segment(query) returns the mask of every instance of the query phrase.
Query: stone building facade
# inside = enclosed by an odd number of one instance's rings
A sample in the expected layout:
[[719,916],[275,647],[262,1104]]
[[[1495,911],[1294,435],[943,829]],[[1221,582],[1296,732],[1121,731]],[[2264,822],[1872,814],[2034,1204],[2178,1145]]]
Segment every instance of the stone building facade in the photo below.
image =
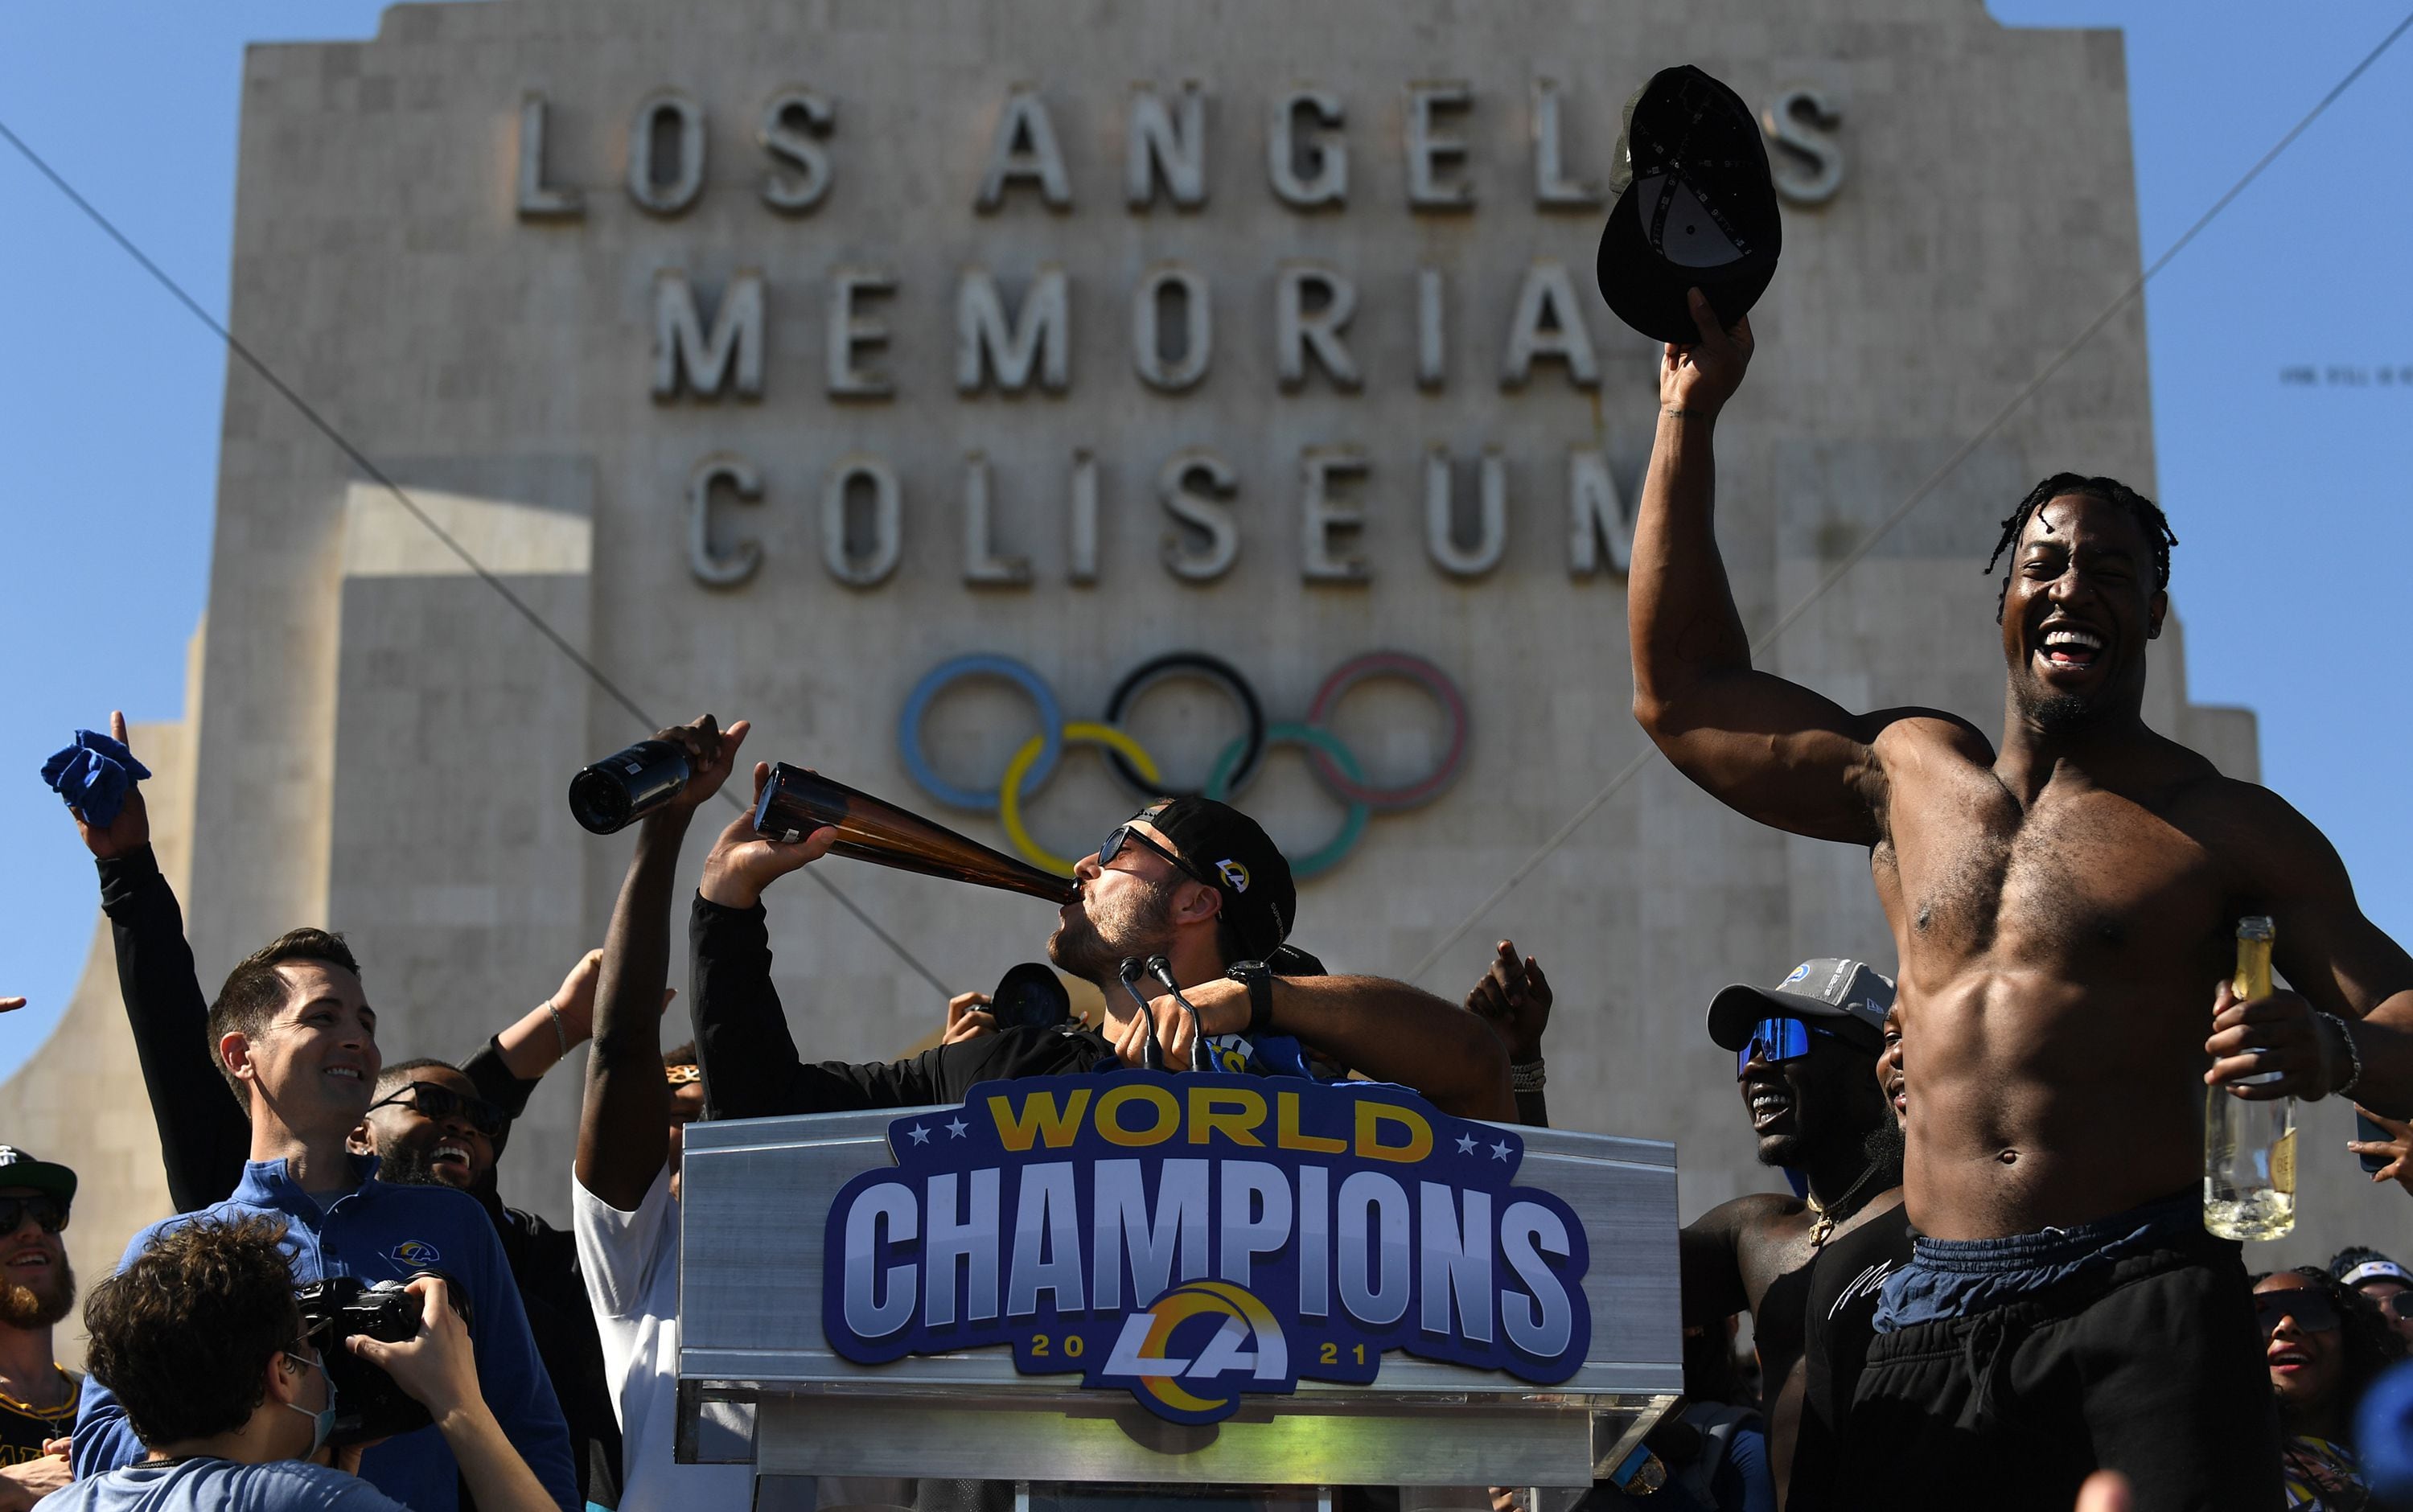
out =
[[[1294,852],[1345,851],[1302,887],[1297,938],[1338,970],[1404,973],[1643,748],[1628,710],[1624,540],[1652,428],[1654,348],[1613,321],[1591,284],[1621,104],[1655,66],[1695,60],[1765,109],[1788,203],[1783,271],[1754,317],[1760,354],[1722,434],[1721,537],[1744,615],[1756,630],[1801,598],[2122,287],[2140,265],[2120,36],[2001,28],[1976,0],[1589,1],[708,0],[394,6],[373,41],[252,48],[245,69],[231,323],[246,343],[408,491],[426,516],[651,718],[752,718],[749,755],[812,764],[1001,845],[1071,855],[1136,807],[1093,744],[1118,680],[1161,653],[1203,651],[1239,670],[1279,735],[1241,798]],[[630,843],[579,831],[562,800],[570,773],[645,727],[270,389],[230,365],[209,602],[185,724],[150,736],[189,829],[177,874],[205,977],[289,925],[324,920],[358,947],[389,1055],[463,1055],[541,997],[601,931]],[[1561,995],[1548,1048],[1553,1112],[1571,1126],[1677,1141],[1685,1213],[1769,1182],[1700,1013],[1714,989],[1825,954],[1890,955],[1859,853],[1781,837],[1725,812],[1655,759],[1421,979],[1461,993],[1502,936],[1541,956]],[[1986,557],[2003,514],[2036,478],[2064,467],[2154,484],[2142,310],[2132,304],[1788,630],[1767,660],[1849,705],[1938,703],[1991,725],[2002,695]],[[821,888],[797,879],[770,897],[779,987],[808,1055],[878,1058],[927,1035],[940,994]],[[75,1230],[88,1274],[162,1201],[102,939],[60,1046],[0,1093],[25,1143],[62,1151],[89,1137],[58,1088],[99,1077],[122,1133]],[[985,987],[1044,940],[1044,906],[836,861],[817,869],[948,988]],[[1201,785],[1244,725],[1230,690],[1181,678],[1147,689],[1119,721],[1171,785]],[[1020,748],[1048,734],[1031,692],[991,675],[950,684],[918,721],[919,777],[897,734],[909,695],[935,667],[979,652],[1035,672],[1073,737],[1034,753],[1014,835],[990,808]],[[1387,675],[1310,708],[1334,673],[1378,651],[1421,658],[1463,696],[1463,765],[1429,802],[1352,810],[1340,768],[1396,799],[1450,764],[1447,699]],[[511,1200],[565,1217],[575,1067],[540,1090],[504,1169]],[[2256,769],[2252,716],[2187,703],[2180,636],[2155,646],[2151,717],[2237,774]],[[2307,1228],[2326,1243],[2330,1194],[2313,1189]]]

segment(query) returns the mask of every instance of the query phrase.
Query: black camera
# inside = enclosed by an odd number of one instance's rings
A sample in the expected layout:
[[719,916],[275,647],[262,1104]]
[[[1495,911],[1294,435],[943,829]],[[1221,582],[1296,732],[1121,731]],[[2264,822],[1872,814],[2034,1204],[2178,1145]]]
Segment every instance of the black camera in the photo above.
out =
[[[303,1336],[317,1348],[336,1396],[337,1415],[328,1442],[339,1446],[384,1439],[428,1426],[433,1420],[426,1407],[405,1393],[385,1371],[349,1350],[348,1341],[356,1335],[389,1342],[406,1342],[419,1334],[425,1312],[421,1298],[404,1289],[407,1283],[389,1281],[369,1284],[353,1276],[323,1278],[296,1289],[303,1324]],[[466,1326],[473,1326],[469,1302],[455,1282],[439,1271],[422,1270],[410,1277],[431,1276],[447,1282],[446,1294]]]
[[1005,974],[991,997],[990,1010],[999,1030],[1020,1027],[1053,1029],[1071,1020],[1069,994],[1055,971],[1042,963],[1027,962],[1014,966]]

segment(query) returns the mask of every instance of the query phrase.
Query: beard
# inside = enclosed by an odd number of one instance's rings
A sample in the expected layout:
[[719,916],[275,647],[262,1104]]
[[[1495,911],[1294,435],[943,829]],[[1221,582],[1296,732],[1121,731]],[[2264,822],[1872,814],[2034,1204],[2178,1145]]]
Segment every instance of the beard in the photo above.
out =
[[15,1282],[0,1283],[0,1325],[22,1329],[49,1328],[72,1312],[77,1289],[72,1269],[62,1252],[53,1271],[39,1290]]
[[1887,1115],[1879,1124],[1870,1130],[1863,1142],[1863,1149],[1872,1164],[1877,1166],[1881,1174],[1872,1182],[1872,1190],[1879,1190],[1901,1185],[1906,1147],[1905,1137],[1901,1126],[1892,1116],[1889,1104]]
[[2054,693],[2030,703],[2028,712],[2039,729],[2049,735],[2061,736],[2084,733],[2095,723],[2100,714],[2100,706],[2095,700],[2068,693]]
[[1125,896],[1119,903],[1097,912],[1087,903],[1058,924],[1047,945],[1048,957],[1057,966],[1108,991],[1118,980],[1121,960],[1169,952],[1173,935],[1166,922],[1174,887],[1166,883],[1153,886],[1138,896]]

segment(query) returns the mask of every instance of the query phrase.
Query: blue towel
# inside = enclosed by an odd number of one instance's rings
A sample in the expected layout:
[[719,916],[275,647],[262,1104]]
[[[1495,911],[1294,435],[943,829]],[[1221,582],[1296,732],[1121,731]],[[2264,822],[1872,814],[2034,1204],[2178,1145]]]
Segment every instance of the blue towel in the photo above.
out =
[[45,782],[77,810],[88,826],[106,829],[118,817],[127,793],[136,782],[153,776],[123,744],[109,736],[88,730],[77,730],[74,743],[50,757],[40,772]]

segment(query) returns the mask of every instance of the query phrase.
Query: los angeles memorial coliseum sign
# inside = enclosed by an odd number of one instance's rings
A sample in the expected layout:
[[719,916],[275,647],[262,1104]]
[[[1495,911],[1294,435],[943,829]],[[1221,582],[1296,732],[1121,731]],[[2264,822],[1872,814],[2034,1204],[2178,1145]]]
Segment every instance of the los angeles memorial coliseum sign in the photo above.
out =
[[[1079,378],[1194,402],[1201,438],[1159,455],[1118,459],[1170,525],[1160,560],[1176,579],[1205,584],[1230,572],[1243,545],[1233,502],[1244,491],[1287,492],[1295,503],[1295,568],[1307,583],[1363,583],[1371,570],[1356,547],[1371,489],[1410,490],[1430,568],[1457,579],[1482,579],[1503,561],[1514,493],[1525,517],[1558,512],[1571,573],[1623,572],[1630,541],[1630,461],[1580,436],[1555,457],[1516,457],[1480,424],[1471,457],[1412,436],[1341,429],[1279,457],[1215,426],[1214,381],[1236,346],[1253,358],[1222,383],[1270,381],[1279,395],[1415,390],[1461,418],[1481,400],[1548,383],[1596,395],[1608,358],[1650,356],[1602,313],[1587,259],[1515,254],[1536,217],[1588,230],[1605,214],[1621,96],[1535,74],[1523,96],[1504,98],[1460,80],[1403,81],[1391,97],[1368,100],[1313,82],[1253,82],[1212,97],[1196,82],[1132,84],[1104,120],[1094,96],[1076,102],[1104,150],[1080,154],[1061,119],[1074,85],[1016,84],[998,98],[925,99],[861,128],[842,79],[779,88],[760,101],[703,101],[674,86],[646,94],[628,112],[624,193],[647,215],[680,218],[726,188],[712,181],[717,154],[749,154],[765,221],[889,212],[899,236],[964,210],[997,226],[1037,215],[1053,243],[1036,259],[976,255],[943,287],[913,287],[887,247],[858,243],[811,267],[741,267],[709,289],[678,264],[654,270],[649,392],[659,403],[778,400],[773,375],[791,371],[834,407],[926,402],[895,368],[900,348],[945,348],[954,397],[1066,395],[1074,388],[1076,332],[1108,327],[1124,361]],[[1100,570],[1101,454],[1117,437],[1073,425],[1053,467],[1006,474],[979,448],[951,457],[965,584],[1014,587],[1033,582],[1031,557],[999,544],[999,514],[1017,505],[1062,540],[1062,580],[1094,584]],[[898,457],[866,448],[835,460],[813,491],[822,567],[839,583],[866,589],[888,581],[903,560],[906,480]],[[1239,157],[1221,181],[1285,213],[1296,230],[1217,260],[1216,277],[1178,249],[1118,273],[1076,271],[1099,217],[1205,217],[1221,156]],[[753,580],[767,559],[746,507],[780,503],[756,458],[724,448],[697,459],[685,491],[688,566],[699,583],[729,588]],[[1769,101],[1765,116],[1787,197],[1805,205],[1831,199],[1844,176],[1838,114],[1820,91],[1795,87]],[[577,222],[586,214],[585,192],[549,176],[547,94],[530,89],[518,117],[517,210],[524,222]],[[848,140],[854,129],[935,132],[929,175],[853,176]],[[1317,254],[1334,218],[1382,216],[1399,233],[1374,267]],[[1497,228],[1471,278],[1463,269],[1474,222],[1485,216],[1526,223]],[[1480,171],[1504,144],[1524,159],[1513,178]],[[807,333],[806,363],[783,368],[777,344]],[[952,175],[948,146],[985,143]],[[947,447],[943,420],[917,449]],[[1368,187],[1379,157],[1385,188]]]

